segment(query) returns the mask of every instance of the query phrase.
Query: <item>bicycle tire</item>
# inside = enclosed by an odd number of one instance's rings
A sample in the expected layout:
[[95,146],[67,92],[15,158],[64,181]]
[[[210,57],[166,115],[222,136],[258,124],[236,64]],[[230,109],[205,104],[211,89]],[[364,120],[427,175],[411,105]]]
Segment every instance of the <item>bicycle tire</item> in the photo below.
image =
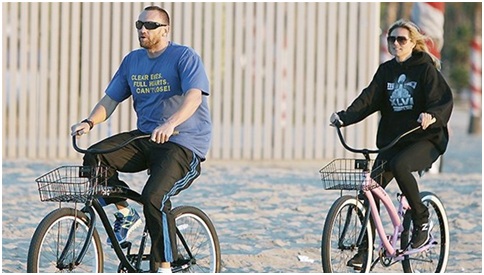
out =
[[[87,252],[82,261],[79,265],[73,264],[84,243],[88,229],[89,218],[82,212],[72,208],[59,208],[48,214],[39,224],[31,240],[29,248],[27,263],[27,272],[32,273],[76,272],[85,273],[102,273],[104,269],[103,264],[104,257],[100,239],[97,231],[94,229],[92,240]],[[75,237],[69,239],[73,240],[73,245],[66,246],[74,221],[76,221],[76,228]],[[59,260],[62,254],[64,254],[65,261]],[[65,267],[59,266],[58,261]],[[67,253],[63,253],[67,248]]]
[[[436,241],[436,244],[427,250],[420,253],[406,256],[402,263],[404,272],[411,273],[421,272],[430,273],[441,273],[445,272],[449,256],[450,242],[448,219],[442,202],[436,195],[430,192],[421,192],[420,195],[423,203],[429,208],[430,219],[434,225],[431,232]],[[405,215],[404,222],[404,232],[412,232],[411,224],[412,224],[410,215]],[[405,248],[411,240],[411,234],[402,234],[401,244]]]
[[361,269],[357,269],[347,266],[347,262],[357,253],[358,249],[356,245],[357,239],[361,231],[364,220],[365,210],[363,203],[353,196],[346,195],[337,199],[331,207],[326,218],[322,234],[321,251],[322,268],[324,273],[334,273],[369,272],[371,265],[373,251],[372,247],[373,241],[373,235],[370,224],[366,227],[365,239],[361,242],[367,245],[368,252]]
[[208,216],[201,210],[195,207],[189,206],[178,206],[171,211],[175,219],[177,228],[177,237],[178,257],[177,261],[188,262],[188,267],[183,268],[182,272],[209,273],[219,273],[221,268],[221,254],[219,240],[214,225]]

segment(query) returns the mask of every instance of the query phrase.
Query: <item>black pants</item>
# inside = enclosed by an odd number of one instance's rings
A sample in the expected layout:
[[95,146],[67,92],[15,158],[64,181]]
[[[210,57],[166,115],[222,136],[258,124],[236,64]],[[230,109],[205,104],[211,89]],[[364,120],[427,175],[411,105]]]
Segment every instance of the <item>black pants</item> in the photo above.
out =
[[396,146],[388,150],[383,152],[378,155],[375,163],[377,166],[378,161],[383,160],[387,162],[384,167],[385,171],[379,181],[380,184],[384,189],[394,177],[400,189],[407,199],[412,211],[412,219],[416,224],[420,224],[428,218],[429,213],[427,208],[422,202],[420,198],[418,184],[412,172],[420,171],[431,167],[432,163],[436,161],[441,154],[431,141],[424,140],[407,145]]
[[[101,160],[101,164],[110,167],[108,171],[108,186],[127,186],[126,182],[120,181],[118,172],[138,172],[149,169],[150,175],[141,193],[144,215],[151,239],[151,261],[156,263],[163,262],[173,262],[177,253],[175,233],[176,227],[174,219],[170,214],[171,206],[170,198],[190,186],[194,179],[200,175],[200,160],[193,152],[179,145],[169,142],[162,144],[156,144],[147,139],[140,139],[131,143],[117,151],[97,156],[90,154],[84,155],[84,165],[96,165],[97,157]],[[92,146],[91,148],[111,148],[134,136],[143,135],[140,131],[135,130],[110,137]],[[120,202],[120,199],[105,198],[105,204]]]

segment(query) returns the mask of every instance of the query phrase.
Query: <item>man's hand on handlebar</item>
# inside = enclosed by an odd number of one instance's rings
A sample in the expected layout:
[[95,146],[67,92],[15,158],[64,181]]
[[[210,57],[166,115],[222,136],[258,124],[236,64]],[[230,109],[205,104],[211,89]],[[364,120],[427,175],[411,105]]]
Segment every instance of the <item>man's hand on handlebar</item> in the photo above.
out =
[[159,143],[164,143],[168,141],[170,137],[171,136],[175,134],[174,126],[170,123],[164,123],[153,130],[153,131],[150,138],[152,142]]
[[436,120],[431,114],[427,113],[421,113],[417,121],[420,123],[423,130],[427,129],[430,125],[436,122]]
[[86,122],[80,122],[71,126],[71,136],[80,136],[88,133],[89,131],[90,133],[90,125]]
[[339,127],[343,126],[343,122],[342,121],[337,113],[333,113],[330,118],[330,126],[336,127],[335,126]]

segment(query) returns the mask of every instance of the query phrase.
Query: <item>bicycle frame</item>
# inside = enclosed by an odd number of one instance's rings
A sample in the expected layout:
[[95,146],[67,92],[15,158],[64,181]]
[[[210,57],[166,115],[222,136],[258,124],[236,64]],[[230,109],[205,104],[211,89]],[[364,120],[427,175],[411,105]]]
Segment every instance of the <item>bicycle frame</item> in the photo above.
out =
[[[400,195],[398,209],[396,208],[387,192],[382,187],[378,185],[378,187],[371,189],[364,189],[363,192],[368,200],[372,218],[381,241],[381,247],[385,248],[386,256],[393,258],[397,261],[403,260],[405,256],[423,251],[433,244],[433,236],[428,244],[416,249],[401,248],[401,250],[397,250],[397,242],[399,239],[400,235],[403,231],[403,216],[406,211],[411,209],[404,195]],[[393,234],[387,237],[376,203],[375,198],[379,199],[383,204],[388,213],[393,226]],[[364,172],[365,180],[364,185],[374,184],[376,183],[370,176],[370,171]]]
[[[114,234],[114,230],[112,228],[109,220],[106,214],[98,200],[93,200],[93,207],[99,216],[102,223],[106,231],[108,236],[112,241],[112,246],[118,258],[125,267],[127,267],[128,271],[131,272],[136,272],[136,268],[131,265],[128,260],[126,256],[123,252],[121,247]],[[142,243],[144,240],[143,238]]]
[[[128,272],[139,272],[141,262],[144,256],[144,251],[148,234],[146,226],[145,225],[143,236],[142,236],[135,266],[132,265],[126,256],[122,249],[127,247],[122,247],[117,240],[114,234],[114,231],[106,214],[98,198],[99,197],[115,197],[129,199],[139,203],[141,196],[140,194],[128,188],[122,187],[116,187],[101,191],[102,195],[93,197],[82,209],[81,211],[88,214],[90,218],[88,235],[77,259],[74,264],[79,266],[91,242],[91,238],[95,226],[96,214],[98,215],[108,236],[112,240],[112,246],[116,255]],[[191,251],[181,233],[177,227],[176,234],[185,248],[190,258],[186,263],[175,267],[174,272],[181,271],[189,267],[189,263],[193,257]],[[69,241],[63,251],[68,251],[71,244],[71,238],[75,238],[75,230],[71,230],[69,237]],[[58,262],[59,267],[62,264],[64,256]],[[130,245],[128,246],[128,255],[129,253]],[[65,268],[69,267],[64,265]]]

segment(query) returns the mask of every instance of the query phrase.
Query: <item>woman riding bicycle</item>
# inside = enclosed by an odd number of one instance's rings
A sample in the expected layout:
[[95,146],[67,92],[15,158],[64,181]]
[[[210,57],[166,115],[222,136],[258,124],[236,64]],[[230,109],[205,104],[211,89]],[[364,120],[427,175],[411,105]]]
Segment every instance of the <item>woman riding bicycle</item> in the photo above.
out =
[[[106,94],[94,108],[87,119],[72,126],[72,135],[84,134],[90,131],[93,126],[108,119],[118,104],[132,96],[137,117],[137,130],[112,136],[91,147],[98,149],[109,148],[134,136],[151,134],[151,140],[145,139],[136,140],[120,150],[99,156],[102,165],[110,167],[108,174],[108,185],[113,186],[127,186],[118,177],[118,172],[137,172],[149,169],[150,175],[142,191],[143,209],[151,239],[150,268],[152,272],[169,271],[170,263],[176,260],[175,222],[169,211],[171,207],[170,198],[188,187],[200,173],[200,162],[204,160],[209,148],[211,137],[211,123],[207,100],[209,93],[209,82],[199,55],[191,48],[173,43],[169,40],[170,20],[168,13],[162,8],[155,6],[149,6],[142,11],[135,24],[141,48],[130,52],[124,59],[106,90]],[[115,215],[114,232],[120,244],[126,241],[131,230],[141,222],[138,213],[124,201],[105,200],[106,204],[115,203],[119,211]],[[85,154],[84,165],[95,166],[98,158],[92,154]],[[175,129],[180,133],[174,136]]]
[[[406,197],[410,205],[413,224],[413,230],[411,244],[412,248],[419,248],[428,242],[431,227],[428,223],[429,214],[427,208],[421,201],[417,182],[412,172],[427,169],[445,152],[449,139],[447,124],[450,118],[453,106],[453,101],[451,89],[440,73],[440,62],[429,51],[426,44],[427,37],[420,33],[418,28],[414,23],[400,19],[390,27],[388,33],[388,50],[395,58],[380,65],[371,82],[346,110],[332,114],[330,120],[332,124],[339,123],[344,126],[357,123],[373,113],[379,111],[381,115],[377,136],[377,145],[380,149],[391,142],[395,137],[416,126],[420,123],[423,131],[405,137],[392,148],[379,154],[375,163],[381,160],[386,161],[385,172],[381,178],[380,184],[384,189],[394,177],[401,191]],[[357,254],[348,262],[348,266],[361,267],[366,251],[360,248]]]

